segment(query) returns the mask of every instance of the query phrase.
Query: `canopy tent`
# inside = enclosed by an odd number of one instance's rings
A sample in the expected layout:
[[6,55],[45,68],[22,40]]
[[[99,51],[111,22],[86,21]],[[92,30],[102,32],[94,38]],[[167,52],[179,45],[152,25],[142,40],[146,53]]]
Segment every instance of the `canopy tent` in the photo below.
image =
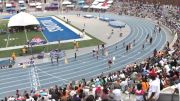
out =
[[39,2],[38,2],[37,1],[36,6],[39,6],[43,4]]
[[106,3],[110,4],[113,3],[113,0],[110,0]]
[[69,1],[64,1],[63,0],[62,5],[68,5],[73,4]]
[[95,1],[91,4],[94,5],[96,5],[100,2]]
[[101,9],[108,9],[110,7],[108,6],[101,6],[100,10]]
[[6,7],[12,7],[12,4],[8,4],[7,2]]
[[24,12],[21,12],[15,15],[10,18],[8,23],[8,27],[18,26],[22,26],[35,25],[39,25],[39,22],[38,21],[34,16]]
[[20,0],[19,3],[19,4],[23,4],[26,3],[22,0]]
[[89,8],[91,6],[85,5],[81,8]]
[[36,3],[34,2],[32,2],[30,3],[29,4],[30,7],[35,7],[36,5]]
[[94,0],[97,2],[104,2],[106,0]]
[[74,5],[67,5],[66,7],[72,8],[76,6]]
[[36,6],[36,9],[42,9],[42,6],[38,5],[40,6]]
[[90,8],[99,9],[107,9],[111,6],[106,2],[102,3],[98,3],[97,5],[91,5]]

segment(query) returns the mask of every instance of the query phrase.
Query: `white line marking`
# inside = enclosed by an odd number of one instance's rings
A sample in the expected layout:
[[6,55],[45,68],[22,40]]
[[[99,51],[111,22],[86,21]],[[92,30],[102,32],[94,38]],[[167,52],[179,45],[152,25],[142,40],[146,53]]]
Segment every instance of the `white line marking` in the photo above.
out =
[[8,47],[9,41],[10,33],[8,33],[8,37],[6,45],[6,47]]

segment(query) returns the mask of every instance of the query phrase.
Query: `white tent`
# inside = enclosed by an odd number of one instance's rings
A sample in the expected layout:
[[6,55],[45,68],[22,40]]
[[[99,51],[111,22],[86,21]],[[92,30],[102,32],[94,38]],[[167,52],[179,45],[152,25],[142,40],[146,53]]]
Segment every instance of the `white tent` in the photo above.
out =
[[36,6],[39,6],[43,4],[39,2],[38,2],[37,1]]
[[71,8],[75,7],[75,5],[68,5],[65,7]]
[[30,8],[31,7],[35,7],[36,5],[36,3],[32,2],[33,3],[29,3]]
[[94,0],[97,2],[104,2],[106,0]]
[[96,5],[100,2],[96,1],[95,1],[91,4],[94,5]]
[[62,5],[68,5],[73,4],[69,1],[64,1],[63,0]]
[[111,0],[106,3],[110,4],[113,3],[113,0]]
[[19,4],[23,4],[26,3],[22,0],[20,0],[19,3]]
[[15,15],[10,18],[8,23],[8,27],[18,26],[22,26],[35,25],[39,25],[39,22],[38,21],[34,16],[24,12],[21,12]]
[[12,4],[8,4],[7,2],[6,7],[12,7]]
[[84,4],[83,8],[89,8],[91,6],[85,5]]

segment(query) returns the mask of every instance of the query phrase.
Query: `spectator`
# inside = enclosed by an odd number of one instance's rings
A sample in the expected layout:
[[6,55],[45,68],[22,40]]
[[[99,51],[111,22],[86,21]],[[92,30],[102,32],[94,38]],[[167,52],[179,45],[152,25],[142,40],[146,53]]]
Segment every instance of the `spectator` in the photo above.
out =
[[86,99],[86,101],[95,101],[95,99],[93,95],[89,95]]
[[142,81],[141,85],[142,83],[142,89],[146,94],[149,88],[149,84],[146,79],[147,78],[143,78]]
[[118,86],[114,86],[114,90],[112,92],[111,98],[112,96],[113,101],[121,101],[122,100],[121,97],[121,91]]
[[107,100],[108,101],[109,99],[108,91],[107,88],[104,88],[101,95],[101,99],[103,100]]
[[136,100],[137,101],[146,101],[145,96],[145,94],[142,88],[142,85],[141,84],[137,84],[137,89],[135,90]]
[[149,86],[147,101],[157,101],[159,97],[160,93],[160,82],[158,78],[157,77],[157,72],[156,74],[154,70],[151,70],[149,74],[151,79],[153,80],[150,82],[150,88]]

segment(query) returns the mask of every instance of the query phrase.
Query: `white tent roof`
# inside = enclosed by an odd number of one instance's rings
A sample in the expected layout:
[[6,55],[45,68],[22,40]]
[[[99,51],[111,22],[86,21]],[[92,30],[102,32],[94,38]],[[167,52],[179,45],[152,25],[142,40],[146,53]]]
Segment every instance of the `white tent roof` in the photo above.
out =
[[36,6],[39,6],[43,4],[39,2],[38,2],[37,1]]
[[110,3],[109,4],[113,3],[113,0],[111,0],[106,3]]
[[42,6],[38,5],[40,6],[36,6],[37,9],[42,9]]
[[20,0],[19,3],[19,4],[23,4],[26,3],[22,0]]
[[105,6],[104,8],[102,5],[101,9],[108,9],[109,7],[110,6]]
[[12,7],[12,4],[6,4],[6,7]]
[[91,6],[85,5],[84,4],[83,8],[89,8]]
[[62,4],[64,5],[68,5],[73,4],[69,1],[63,1]]
[[69,5],[65,6],[70,8],[72,7],[75,7],[75,5]]
[[24,12],[21,12],[15,15],[10,18],[8,23],[8,27],[18,26],[22,26],[35,25],[39,25],[39,22],[38,21],[34,16]]
[[97,2],[104,2],[106,0],[94,0]]
[[91,4],[94,5],[96,5],[100,2],[96,1],[95,1]]
[[36,3],[33,2],[28,4],[30,5],[28,6],[32,7],[36,7]]

